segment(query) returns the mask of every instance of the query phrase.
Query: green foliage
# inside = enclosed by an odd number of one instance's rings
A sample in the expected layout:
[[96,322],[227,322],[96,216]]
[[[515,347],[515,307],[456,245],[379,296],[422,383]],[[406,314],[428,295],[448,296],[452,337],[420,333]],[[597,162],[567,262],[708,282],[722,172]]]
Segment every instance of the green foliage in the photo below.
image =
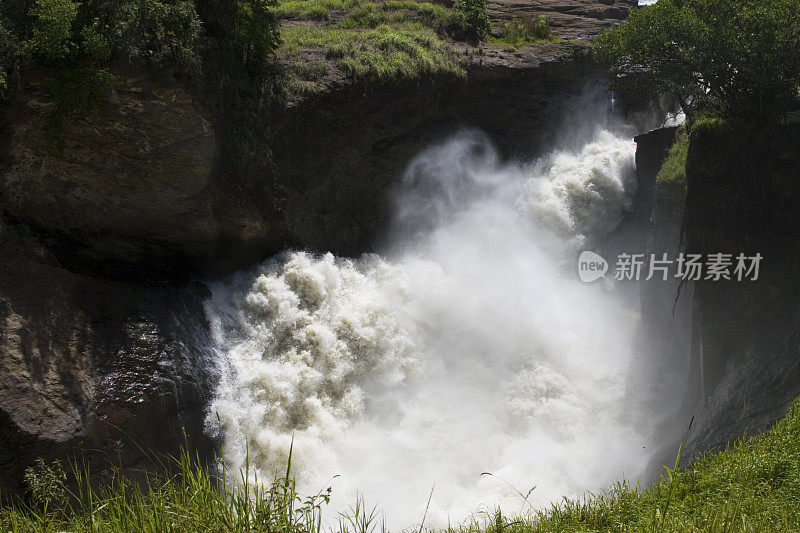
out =
[[200,31],[200,23],[191,0],[9,0],[0,5],[0,33],[3,37],[0,47],[0,96],[9,97],[13,94],[8,84],[9,72],[19,79],[23,65],[40,68],[51,74],[52,81],[47,87],[47,93],[54,103],[53,124],[57,126],[70,114],[88,111],[113,85],[114,78],[110,72],[110,64],[124,64],[154,72],[170,69],[182,69],[196,76],[199,69],[197,50]]
[[534,19],[513,19],[503,23],[500,36],[490,38],[490,43],[506,45],[512,48],[517,48],[525,44],[554,41],[555,38],[550,29],[550,21],[548,16],[543,14]]
[[317,90],[325,85],[320,75],[311,75],[303,65],[309,61],[316,64],[322,61],[331,66],[326,71],[337,68],[352,78],[365,80],[411,79],[434,73],[450,73],[461,76],[464,72],[459,55],[447,38],[462,39],[466,29],[465,13],[428,1],[400,0],[358,1],[354,0],[281,0],[276,7],[276,12],[282,18],[314,20],[313,24],[291,25],[284,28],[282,34],[284,41],[280,54],[288,67],[289,80],[288,89],[293,97]]
[[35,465],[26,469],[24,479],[34,504],[46,512],[54,506],[59,509],[66,505],[68,492],[66,488],[67,475],[60,463],[55,461],[48,465],[42,458],[38,458]]
[[626,23],[603,33],[593,42],[599,57],[610,64],[617,74],[635,74],[639,89],[652,93],[673,93],[678,95],[690,121],[700,112],[720,114],[733,118],[774,120],[782,116],[788,108],[798,103],[798,85],[800,78],[800,0],[660,0],[655,5],[634,10]]
[[341,29],[322,31],[306,26],[289,27],[284,31],[285,51],[290,54],[298,52],[302,49],[321,49],[326,58],[336,63],[346,72],[356,78],[369,79],[391,79],[416,78],[422,75],[438,72],[464,73],[451,46],[442,41],[433,31],[417,24],[406,24],[401,26],[382,25],[377,28],[355,32]]
[[19,57],[22,52],[21,46],[14,33],[6,28],[1,18],[0,21],[0,102],[6,99],[12,91],[15,81],[18,77],[18,69]]
[[383,25],[396,26],[408,23],[416,23],[431,29],[440,35],[457,40],[474,40],[475,31],[468,23],[467,13],[465,9],[450,9],[444,6],[430,1],[406,0],[283,0],[278,2],[275,11],[280,18],[319,21],[331,21],[331,25],[317,26],[319,31],[324,31],[329,28],[336,29],[373,29]]
[[657,183],[665,183],[670,182],[683,184],[685,188],[686,172],[686,163],[688,154],[689,142],[689,136],[685,128],[681,127],[676,133],[675,140],[656,178]]
[[[242,472],[240,481],[229,486],[218,476],[199,466],[185,452],[177,461],[177,475],[150,476],[145,485],[134,482],[115,470],[112,482],[96,490],[90,484],[88,471],[74,468],[72,472],[77,490],[70,490],[65,473],[40,461],[26,476],[35,489],[36,503],[32,506],[18,505],[0,510],[0,530],[14,532],[86,531],[115,533],[210,532],[250,532],[317,533],[321,531],[320,509],[329,502],[330,489],[307,498],[297,495],[294,479],[290,477],[290,461],[285,477],[278,477],[266,483],[249,471]],[[64,503],[57,510],[48,504],[58,494]]]
[[31,37],[26,43],[27,50],[45,62],[56,62],[66,60],[78,52],[78,46],[73,37],[73,28],[78,12],[78,4],[70,0],[37,0],[31,14],[36,20]]
[[329,20],[333,11],[344,11],[365,4],[358,0],[284,0],[278,2],[275,8],[275,13],[282,18],[316,20]]
[[151,0],[139,1],[117,0],[107,9],[102,10],[102,18],[94,20],[92,24],[85,27],[89,34],[83,39],[87,46],[87,54],[108,58],[111,54],[128,64],[150,70],[161,70],[173,68],[197,69],[198,65],[197,47],[201,24],[193,2],[189,0]]
[[429,2],[421,2],[413,0],[388,0],[380,3],[370,2],[361,2],[348,12],[341,22],[334,25],[338,28],[356,29],[361,28],[375,28],[382,25],[401,24],[408,22],[421,24],[441,34],[457,39],[463,36],[467,30],[465,17],[462,12],[446,8],[440,5]]
[[464,37],[469,40],[476,42],[485,38],[491,28],[487,9],[486,0],[456,0],[453,6],[453,10],[464,14],[465,20]]
[[31,34],[25,40],[25,47],[34,59],[46,65],[63,67],[80,63],[103,63],[112,59],[133,66],[150,69],[162,69],[195,65],[200,23],[193,2],[189,0],[113,0],[106,2],[95,0],[37,0],[28,14],[33,21]]

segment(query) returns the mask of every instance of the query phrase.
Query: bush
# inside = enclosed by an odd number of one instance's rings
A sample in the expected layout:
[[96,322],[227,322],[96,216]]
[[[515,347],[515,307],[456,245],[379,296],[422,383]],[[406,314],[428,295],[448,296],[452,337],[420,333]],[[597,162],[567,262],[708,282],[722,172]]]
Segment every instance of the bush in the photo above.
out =
[[548,41],[552,39],[549,17],[546,15],[541,15],[532,20],[513,19],[504,23],[501,36],[495,42],[506,44],[512,47],[517,47],[526,43],[533,43],[543,41]]
[[33,503],[45,512],[54,508],[59,509],[66,505],[68,492],[66,487],[67,475],[60,463],[55,461],[48,465],[42,458],[37,458],[35,466],[26,468],[24,476],[25,483]]
[[44,62],[53,63],[66,60],[78,52],[79,47],[74,38],[72,27],[76,19],[79,5],[71,0],[38,0],[30,13],[36,18],[32,36],[26,43],[27,50]]
[[150,70],[163,70],[173,68],[195,69],[198,65],[197,47],[201,24],[193,2],[186,0],[168,1],[146,0],[137,2],[124,1],[118,2],[106,23],[113,48],[113,55],[131,65]]
[[456,0],[453,6],[453,10],[464,15],[464,38],[474,41],[482,40],[487,35],[491,28],[485,0]]
[[108,68],[111,63],[124,64],[154,72],[176,68],[181,68],[196,75],[199,70],[198,42],[200,33],[200,23],[192,0],[111,0],[103,3],[98,0],[8,0],[0,4],[0,98],[9,98],[20,86],[20,73],[23,65],[37,66],[50,72],[52,80],[46,92],[55,104],[54,125],[60,124],[66,115],[90,109],[97,100],[112,87],[114,79]]
[[634,10],[626,23],[603,33],[595,41],[595,48],[601,60],[607,61],[618,76],[634,76],[638,81],[639,89],[651,94],[672,93],[678,96],[690,122],[700,113],[714,114],[751,121],[777,120],[798,102],[798,86],[800,76],[800,0],[660,0],[655,5]]

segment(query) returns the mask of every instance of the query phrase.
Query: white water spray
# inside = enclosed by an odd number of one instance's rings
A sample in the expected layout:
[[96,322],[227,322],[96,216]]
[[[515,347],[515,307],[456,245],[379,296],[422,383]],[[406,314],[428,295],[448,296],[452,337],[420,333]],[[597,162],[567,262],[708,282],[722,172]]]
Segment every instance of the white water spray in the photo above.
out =
[[[215,286],[209,310],[221,351],[232,369],[222,380],[209,420],[219,421],[228,471],[238,472],[244,465],[247,441],[251,464],[263,480],[284,469],[290,442],[294,436],[293,467],[302,491],[313,493],[333,483],[332,510],[344,511],[360,495],[383,510],[389,528],[407,528],[421,520],[431,488],[435,485],[425,525],[456,524],[498,504],[509,514],[603,487],[621,476],[636,479],[645,465],[649,426],[627,385],[638,316],[620,305],[607,285],[579,283],[573,263],[579,249],[594,237],[604,235],[619,222],[631,196],[634,144],[599,130],[593,141],[577,152],[556,152],[528,166],[500,165],[488,142],[477,133],[466,133],[421,154],[411,164],[398,191],[396,224],[385,254],[352,260],[295,252],[272,260],[227,284]],[[520,497],[534,487],[527,501]]]

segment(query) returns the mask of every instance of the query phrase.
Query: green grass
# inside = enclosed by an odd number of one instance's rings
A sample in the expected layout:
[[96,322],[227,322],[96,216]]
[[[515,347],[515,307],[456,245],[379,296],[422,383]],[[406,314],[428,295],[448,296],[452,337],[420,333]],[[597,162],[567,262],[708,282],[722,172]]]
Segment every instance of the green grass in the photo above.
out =
[[452,28],[457,28],[463,25],[464,17],[461,13],[432,2],[409,0],[390,0],[376,1],[354,0],[284,0],[277,3],[275,11],[280,18],[319,21],[334,21],[339,28],[373,28],[383,24],[410,22],[419,22],[441,32],[446,32]]
[[681,127],[676,133],[674,142],[656,178],[657,183],[676,183],[685,185],[686,179],[686,166],[689,144],[689,136],[685,127]]
[[525,44],[530,44],[559,41],[562,40],[551,32],[549,18],[545,15],[541,15],[535,19],[514,19],[503,22],[499,35],[489,36],[489,44],[501,45],[510,50],[514,50]]
[[441,40],[434,31],[417,23],[404,23],[392,25],[385,24],[370,29],[356,30],[336,28],[321,29],[311,26],[300,25],[285,28],[282,33],[283,43],[282,52],[291,57],[299,57],[304,53],[315,51],[354,78],[384,80],[410,78],[417,78],[425,74],[445,72],[463,76],[463,68],[452,46]]
[[[66,474],[58,463],[49,465],[41,461],[27,472],[26,478],[32,497],[32,504],[20,504],[0,510],[0,532],[40,532],[83,531],[117,533],[210,532],[251,532],[318,533],[321,528],[320,508],[329,501],[329,490],[303,499],[296,493],[294,480],[290,477],[291,451],[286,475],[275,479],[270,483],[248,485],[240,482],[231,487],[195,464],[185,452],[176,462],[178,474],[165,476],[151,476],[145,486],[133,482],[116,472],[111,483],[95,491],[88,482],[88,473],[77,468],[72,473],[77,480],[77,489],[69,489]],[[243,472],[242,479],[248,476],[248,472]]]
[[316,66],[311,76],[303,65],[309,61],[326,62],[329,66],[325,73],[333,73],[336,68],[352,79],[380,80],[417,79],[424,75],[445,73],[460,76],[464,76],[463,54],[458,53],[453,43],[465,32],[466,19],[463,13],[428,1],[406,0],[279,0],[275,8],[276,15],[285,21],[281,33],[283,44],[279,51],[290,77],[290,85],[295,93],[312,92],[322,87],[321,68]]
[[[702,456],[689,467],[666,469],[660,482],[643,492],[623,482],[602,493],[577,500],[566,500],[531,515],[508,518],[498,511],[488,520],[448,529],[446,533],[515,533],[593,531],[668,531],[673,532],[800,531],[800,403],[796,403],[785,417],[767,433],[742,439],[726,450]],[[297,495],[288,464],[286,475],[261,488],[229,488],[195,465],[185,455],[178,461],[179,475],[153,478],[145,489],[118,476],[112,484],[96,492],[86,487],[70,498],[64,498],[65,487],[59,471],[41,463],[29,478],[35,503],[6,508],[0,511],[0,531],[196,532],[320,532],[320,509],[329,501],[327,492],[304,498]],[[378,533],[382,530],[379,513],[359,500],[339,522],[339,532]],[[85,481],[86,474],[76,473]]]
[[[666,469],[661,481],[646,491],[641,491],[624,483],[619,483],[604,493],[590,496],[578,501],[565,501],[532,516],[509,520],[501,519],[499,529],[508,533],[570,531],[666,531],[683,532],[706,531],[714,532],[753,531],[777,532],[800,531],[800,408],[800,403],[795,403],[787,415],[768,432],[752,438],[743,437],[730,448],[702,456],[687,468]],[[468,529],[499,533],[497,524],[486,528],[476,525]]]
[[284,0],[276,2],[275,13],[281,18],[316,20],[330,20],[332,12],[348,10],[360,4],[361,0]]

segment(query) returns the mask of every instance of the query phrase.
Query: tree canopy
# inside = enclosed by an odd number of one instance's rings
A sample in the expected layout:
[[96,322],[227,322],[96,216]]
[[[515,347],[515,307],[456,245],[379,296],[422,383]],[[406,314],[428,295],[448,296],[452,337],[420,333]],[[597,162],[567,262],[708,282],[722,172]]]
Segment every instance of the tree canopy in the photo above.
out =
[[[221,82],[233,78],[238,92],[257,92],[273,73],[274,53],[279,43],[278,21],[270,9],[273,0],[3,0],[0,4],[0,100],[14,90],[14,80],[32,67],[50,71],[62,90],[56,91],[59,98],[64,97],[70,88],[79,91],[99,81],[111,82],[110,66],[122,65],[152,73],[179,71],[185,76],[199,82],[201,88],[212,84],[215,91]],[[82,94],[77,101],[87,100]]]
[[634,9],[626,23],[606,31],[597,38],[594,44],[599,58],[612,66],[618,84],[632,79],[639,90],[657,94],[672,93],[678,96],[682,106],[690,120],[698,114],[707,113],[748,119],[773,120],[783,116],[787,110],[798,104],[798,85],[800,81],[800,0],[659,0],[655,5]]

